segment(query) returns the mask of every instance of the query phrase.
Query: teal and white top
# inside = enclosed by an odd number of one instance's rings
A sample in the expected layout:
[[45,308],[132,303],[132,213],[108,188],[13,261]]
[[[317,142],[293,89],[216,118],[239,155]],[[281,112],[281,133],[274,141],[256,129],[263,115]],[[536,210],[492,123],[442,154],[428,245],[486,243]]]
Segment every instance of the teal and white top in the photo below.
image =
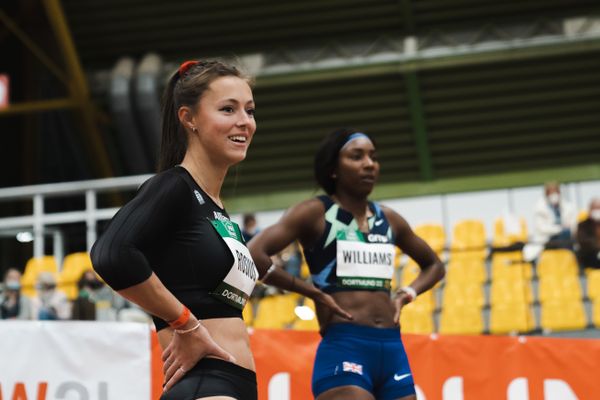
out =
[[358,229],[358,225],[352,214],[335,203],[329,196],[324,195],[317,198],[325,205],[325,230],[312,249],[304,249],[304,253],[311,275],[313,283],[317,288],[329,293],[338,291],[357,290],[372,290],[389,291],[394,269],[394,257],[395,253],[394,236],[390,225],[379,205],[373,202],[368,203],[374,216],[368,218],[369,232],[362,232]]

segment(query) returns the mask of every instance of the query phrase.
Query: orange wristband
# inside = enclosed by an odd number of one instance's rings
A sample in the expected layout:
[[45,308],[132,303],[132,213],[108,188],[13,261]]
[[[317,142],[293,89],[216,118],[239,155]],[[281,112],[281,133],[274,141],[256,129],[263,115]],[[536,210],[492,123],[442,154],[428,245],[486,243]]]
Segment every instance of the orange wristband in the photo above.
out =
[[168,322],[169,326],[174,329],[178,329],[185,325],[189,320],[190,318],[191,313],[189,309],[184,305],[183,306],[183,310],[180,316],[176,319]]

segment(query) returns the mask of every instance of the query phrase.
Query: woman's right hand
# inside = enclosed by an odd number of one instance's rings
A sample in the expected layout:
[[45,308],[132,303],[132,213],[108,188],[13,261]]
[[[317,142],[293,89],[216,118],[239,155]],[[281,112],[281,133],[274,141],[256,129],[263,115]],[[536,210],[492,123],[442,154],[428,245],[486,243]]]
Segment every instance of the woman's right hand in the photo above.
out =
[[177,382],[201,359],[207,356],[211,356],[235,363],[236,361],[233,356],[222,348],[213,340],[208,331],[200,322],[194,319],[193,323],[189,323],[180,330],[184,331],[196,326],[198,327],[189,332],[185,333],[179,333],[174,330],[172,339],[168,346],[164,349],[162,356],[165,381],[164,392],[168,391]]

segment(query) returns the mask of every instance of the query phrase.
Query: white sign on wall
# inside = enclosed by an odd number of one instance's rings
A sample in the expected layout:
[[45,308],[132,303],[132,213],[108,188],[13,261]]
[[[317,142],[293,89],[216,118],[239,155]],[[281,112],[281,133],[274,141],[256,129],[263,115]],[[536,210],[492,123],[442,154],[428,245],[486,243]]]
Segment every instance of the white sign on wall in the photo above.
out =
[[0,326],[0,399],[75,400],[149,399],[151,387],[150,378],[150,329],[147,324],[118,322],[50,321],[1,321]]

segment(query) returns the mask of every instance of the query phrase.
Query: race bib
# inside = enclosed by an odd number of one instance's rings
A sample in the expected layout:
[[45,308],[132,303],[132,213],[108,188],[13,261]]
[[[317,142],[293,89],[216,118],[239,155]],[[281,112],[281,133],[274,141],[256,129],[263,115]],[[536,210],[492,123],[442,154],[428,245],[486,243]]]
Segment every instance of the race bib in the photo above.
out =
[[[337,252],[336,256],[337,268],[337,277],[338,285],[344,287],[362,289],[389,289],[394,271],[394,260],[395,250],[394,245],[387,243],[374,243],[367,240],[362,232],[358,231],[339,231],[337,234]],[[375,235],[379,238],[381,235]]]
[[211,294],[220,300],[238,309],[243,309],[254,288],[258,276],[258,272],[250,253],[246,246],[244,245],[242,235],[238,225],[230,220],[223,219],[210,221],[217,232],[222,238],[233,255],[233,265],[225,278]]

